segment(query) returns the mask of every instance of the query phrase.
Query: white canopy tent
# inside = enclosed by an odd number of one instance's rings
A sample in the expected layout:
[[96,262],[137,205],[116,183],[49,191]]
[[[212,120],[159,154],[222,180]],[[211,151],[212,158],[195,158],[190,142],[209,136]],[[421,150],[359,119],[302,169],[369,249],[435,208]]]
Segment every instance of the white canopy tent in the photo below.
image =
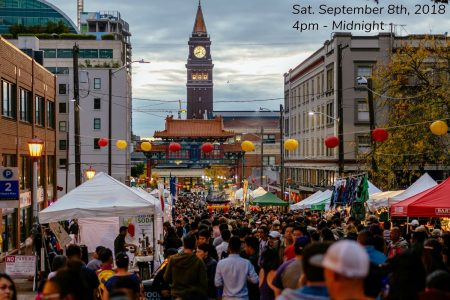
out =
[[369,187],[368,189],[369,195],[371,195],[377,193],[382,192],[381,190],[374,185],[369,181],[368,182]]
[[312,201],[322,194],[324,192],[320,191],[318,191],[315,193],[303,200],[290,206],[290,209],[293,210],[304,209],[304,206],[308,203]]
[[402,193],[405,190],[399,190],[395,191],[391,191],[381,192],[371,194],[369,199],[367,202],[370,211],[374,211],[382,207],[388,207],[388,199],[392,197],[394,197]]
[[268,192],[266,191],[265,191],[263,187],[259,187],[252,192],[250,193],[251,197],[256,198],[264,195]]
[[[244,192],[243,188],[238,189],[235,193],[235,199],[239,199],[239,200],[243,199],[243,196]],[[247,197],[251,197],[250,196],[252,192],[251,189],[247,189]]]
[[326,200],[329,200],[328,204],[328,208],[331,201],[331,196],[333,192],[330,190],[325,190],[319,195],[307,203],[303,205],[303,209],[310,209],[313,204],[316,204],[322,202]]
[[409,187],[401,193],[393,197],[388,198],[388,204],[389,208],[392,205],[411,197],[424,191],[437,185],[437,182],[433,179],[431,177],[428,173],[424,173],[422,176]]
[[[159,197],[159,191],[158,189],[154,189],[154,190],[150,192],[150,196],[151,195],[155,197]],[[170,191],[166,189],[164,189],[163,192],[164,198],[165,198],[169,197],[170,193]]]

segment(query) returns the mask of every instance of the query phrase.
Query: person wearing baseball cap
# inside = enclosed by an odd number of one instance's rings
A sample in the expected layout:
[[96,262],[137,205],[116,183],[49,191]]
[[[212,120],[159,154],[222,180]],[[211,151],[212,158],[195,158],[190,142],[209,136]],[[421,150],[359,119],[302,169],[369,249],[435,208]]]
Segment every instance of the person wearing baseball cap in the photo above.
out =
[[346,240],[341,240],[331,245],[328,249],[325,255],[316,255],[310,258],[310,264],[316,266],[324,268],[324,276],[326,285],[331,298],[336,300],[345,299],[359,299],[357,300],[373,299],[366,296],[364,292],[364,280],[369,272],[369,256],[363,247],[354,241]]

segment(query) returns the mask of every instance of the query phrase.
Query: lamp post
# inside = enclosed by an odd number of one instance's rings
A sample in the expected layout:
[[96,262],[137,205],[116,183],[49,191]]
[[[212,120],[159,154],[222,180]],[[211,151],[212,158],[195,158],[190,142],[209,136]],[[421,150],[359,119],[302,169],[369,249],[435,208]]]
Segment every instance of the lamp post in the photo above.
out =
[[109,90],[108,119],[108,175],[112,176],[112,78],[113,74],[114,74],[125,68],[126,68],[130,67],[132,63],[151,63],[143,59],[135,61],[134,61],[133,61],[118,68],[114,70],[110,68],[109,71]]
[[91,180],[95,175],[96,174],[96,170],[90,166],[89,168],[85,170],[85,177],[88,179],[86,180]]
[[28,144],[29,150],[29,154],[33,161],[33,177],[32,175],[33,181],[32,193],[33,213],[33,218],[35,222],[35,224],[38,224],[38,201],[37,197],[38,183],[37,176],[38,178],[37,169],[37,164],[42,154],[44,143],[43,141],[35,137]]

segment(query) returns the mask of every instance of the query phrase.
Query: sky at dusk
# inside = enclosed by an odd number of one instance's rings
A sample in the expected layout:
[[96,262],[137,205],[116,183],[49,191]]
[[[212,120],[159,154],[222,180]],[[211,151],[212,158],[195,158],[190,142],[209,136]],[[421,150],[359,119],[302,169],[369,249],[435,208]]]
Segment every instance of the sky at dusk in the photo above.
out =
[[[450,30],[450,9],[449,5],[439,6],[428,0],[402,1],[380,0],[378,5],[372,0],[296,0],[202,0],[202,7],[207,29],[211,39],[211,53],[214,65],[214,110],[241,110],[278,109],[283,97],[283,75],[323,45],[324,41],[331,38],[333,31],[350,31],[332,27],[342,22],[385,23],[383,32],[389,32],[389,22],[397,25],[393,27],[397,36],[420,33],[444,34]],[[192,31],[198,4],[197,0],[84,0],[84,11],[119,11],[123,19],[129,23],[132,36],[133,60],[144,59],[152,64],[133,64],[133,130],[136,135],[150,137],[154,131],[164,129],[164,119],[167,114],[177,115],[178,100],[182,100],[182,109],[186,108],[186,65],[188,54],[188,40]],[[63,11],[76,22],[76,0],[48,0]],[[378,30],[351,30],[355,35],[377,35]],[[302,32],[292,27],[298,21],[308,27]],[[350,13],[355,7],[362,7],[361,13],[356,15]]]

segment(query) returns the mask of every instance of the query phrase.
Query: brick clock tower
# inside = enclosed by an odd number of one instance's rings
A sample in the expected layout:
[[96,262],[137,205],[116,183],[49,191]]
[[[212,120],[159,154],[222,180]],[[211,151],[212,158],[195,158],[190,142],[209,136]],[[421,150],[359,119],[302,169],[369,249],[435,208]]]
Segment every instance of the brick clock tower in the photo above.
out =
[[200,2],[199,2],[198,8],[194,25],[193,31],[188,43],[189,47],[189,54],[186,66],[187,70],[187,119],[199,119],[208,118],[212,115],[213,107],[213,66],[211,55],[211,41],[206,29]]

